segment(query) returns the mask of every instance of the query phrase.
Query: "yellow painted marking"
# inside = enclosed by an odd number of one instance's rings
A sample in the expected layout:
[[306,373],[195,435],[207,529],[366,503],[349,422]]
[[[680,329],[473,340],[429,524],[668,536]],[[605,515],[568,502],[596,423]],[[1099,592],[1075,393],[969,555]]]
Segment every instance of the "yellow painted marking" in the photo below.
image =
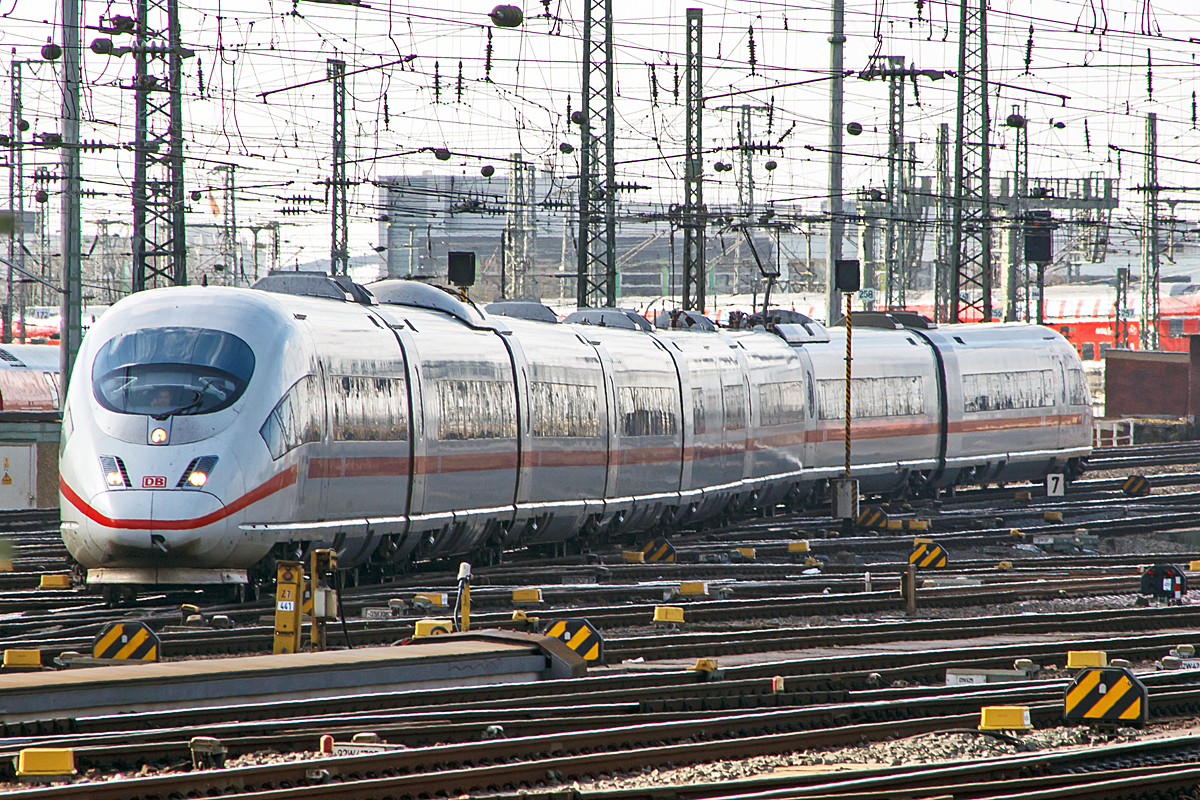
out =
[[557,621],[547,632],[548,636],[557,638],[561,636],[565,629],[565,622],[561,621]]
[[95,645],[93,651],[96,657],[103,657],[102,654],[107,651],[108,647],[114,643],[123,633],[123,625],[116,625]]
[[1092,670],[1085,674],[1082,679],[1075,687],[1071,689],[1067,695],[1065,704],[1068,715],[1073,712],[1078,704],[1084,700],[1100,682],[1101,670]]
[[119,650],[115,656],[118,659],[128,659],[147,639],[147,631],[143,628],[139,628],[133,637]]
[[595,644],[584,656],[585,660],[597,660],[599,655],[599,644]]
[[157,661],[158,659],[157,654],[157,650],[156,646],[152,646],[144,658],[144,660]]
[[591,631],[586,626],[582,626],[571,638],[567,643],[567,646],[574,650],[575,650],[584,644],[591,635]]
[[1128,709],[1120,715],[1120,719],[1139,719],[1141,715],[1141,709],[1140,707],[1141,699],[1139,695],[1134,701]]
[[1085,715],[1090,718],[1101,718],[1133,687],[1126,676],[1122,675],[1115,685],[1109,687],[1107,691]]

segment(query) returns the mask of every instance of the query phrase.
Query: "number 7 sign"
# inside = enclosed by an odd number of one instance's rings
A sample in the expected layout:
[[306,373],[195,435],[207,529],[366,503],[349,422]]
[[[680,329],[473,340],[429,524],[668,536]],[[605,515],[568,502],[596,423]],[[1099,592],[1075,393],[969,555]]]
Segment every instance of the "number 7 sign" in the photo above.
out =
[[1065,475],[1062,473],[1048,473],[1045,478],[1046,494],[1047,497],[1061,497],[1065,496]]

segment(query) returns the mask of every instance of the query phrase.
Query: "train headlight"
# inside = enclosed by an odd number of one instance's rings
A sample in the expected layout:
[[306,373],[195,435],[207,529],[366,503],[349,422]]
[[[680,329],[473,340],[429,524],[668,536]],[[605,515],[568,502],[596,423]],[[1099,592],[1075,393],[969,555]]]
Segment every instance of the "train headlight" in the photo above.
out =
[[167,441],[168,437],[166,429],[161,427],[157,427],[152,430],[149,437],[150,443],[156,445],[163,444]]
[[119,457],[108,455],[102,455],[99,460],[106,484],[111,488],[125,488],[131,486],[127,471],[123,463]]
[[201,488],[206,484],[209,477],[218,460],[218,456],[204,456],[193,460],[184,471],[177,484],[177,488]]

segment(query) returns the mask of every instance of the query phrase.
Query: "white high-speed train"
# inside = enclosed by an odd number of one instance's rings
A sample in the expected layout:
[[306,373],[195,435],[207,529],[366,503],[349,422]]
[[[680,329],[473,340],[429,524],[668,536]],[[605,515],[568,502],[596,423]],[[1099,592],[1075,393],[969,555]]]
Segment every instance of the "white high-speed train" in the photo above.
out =
[[[703,317],[679,313],[667,329],[655,329],[635,313],[612,309],[581,311],[559,324],[549,310],[532,303],[495,303],[490,314],[440,288],[409,281],[382,281],[369,289],[319,274],[275,273],[251,289],[185,287],[147,291],[128,297],[97,321],[82,344],[65,404],[60,462],[62,535],[93,585],[127,596],[147,586],[243,585],[273,575],[273,558],[294,557],[319,542],[337,548],[342,567],[383,572],[402,568],[407,561],[634,532],[658,525],[682,525],[749,508],[818,499],[844,466],[844,332],[795,315],[768,331],[717,329]],[[1078,356],[1058,333],[1028,324],[933,326],[915,315],[861,315],[853,340],[853,470],[865,493],[889,493],[1077,472],[1091,449],[1091,406]]]

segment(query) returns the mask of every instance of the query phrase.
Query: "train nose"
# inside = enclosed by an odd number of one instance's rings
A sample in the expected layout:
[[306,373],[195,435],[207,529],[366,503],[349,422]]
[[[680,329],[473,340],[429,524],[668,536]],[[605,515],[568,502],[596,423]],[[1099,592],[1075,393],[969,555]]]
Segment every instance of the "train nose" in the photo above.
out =
[[128,490],[100,493],[92,499],[92,520],[103,532],[104,561],[115,564],[127,560],[165,564],[178,562],[193,566],[203,566],[225,554],[217,552],[224,541],[224,505],[215,495],[199,491],[157,491]]

